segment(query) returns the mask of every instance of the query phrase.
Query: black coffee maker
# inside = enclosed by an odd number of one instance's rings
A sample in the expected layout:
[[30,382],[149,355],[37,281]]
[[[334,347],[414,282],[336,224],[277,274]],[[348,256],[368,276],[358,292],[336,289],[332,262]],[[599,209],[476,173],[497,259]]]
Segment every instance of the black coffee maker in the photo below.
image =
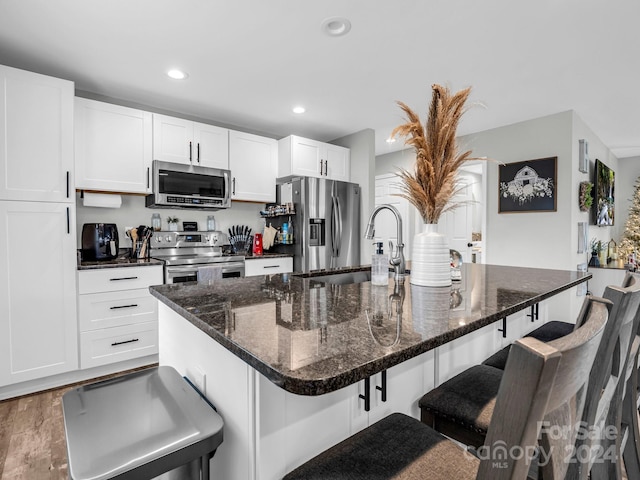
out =
[[83,225],[82,234],[82,261],[105,260],[110,260],[117,257],[119,246],[119,238],[116,224],[102,223],[91,223]]

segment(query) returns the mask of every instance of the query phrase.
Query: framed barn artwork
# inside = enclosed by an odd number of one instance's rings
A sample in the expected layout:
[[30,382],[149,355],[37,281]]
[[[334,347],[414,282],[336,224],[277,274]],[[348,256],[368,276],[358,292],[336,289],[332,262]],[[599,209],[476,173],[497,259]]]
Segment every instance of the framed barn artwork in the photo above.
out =
[[555,212],[557,208],[557,156],[532,160],[499,165],[499,196],[498,207],[499,213],[546,212]]

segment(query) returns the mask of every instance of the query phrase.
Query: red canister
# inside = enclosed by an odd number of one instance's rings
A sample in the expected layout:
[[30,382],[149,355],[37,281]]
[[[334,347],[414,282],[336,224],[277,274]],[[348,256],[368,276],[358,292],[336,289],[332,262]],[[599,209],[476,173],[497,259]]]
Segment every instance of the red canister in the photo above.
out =
[[263,249],[262,234],[258,233],[255,233],[254,236],[253,251],[253,255],[256,256],[262,256],[263,254]]

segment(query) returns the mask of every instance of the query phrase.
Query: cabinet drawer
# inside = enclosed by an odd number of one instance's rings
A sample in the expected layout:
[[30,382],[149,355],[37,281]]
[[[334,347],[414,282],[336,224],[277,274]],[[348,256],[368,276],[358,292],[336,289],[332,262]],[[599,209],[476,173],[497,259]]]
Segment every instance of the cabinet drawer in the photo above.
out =
[[158,333],[157,322],[146,322],[138,324],[88,331],[80,334],[80,365],[82,369],[113,363],[158,353]]
[[146,266],[142,267],[109,268],[94,270],[84,270],[78,272],[78,288],[79,294],[95,293],[137,289],[145,289],[152,285],[161,285],[163,282],[162,266]]
[[293,271],[293,259],[290,257],[280,257],[271,259],[268,258],[245,260],[245,276],[251,276],[281,273],[288,273]]
[[157,321],[157,301],[146,289],[78,295],[79,328],[81,332],[130,324]]

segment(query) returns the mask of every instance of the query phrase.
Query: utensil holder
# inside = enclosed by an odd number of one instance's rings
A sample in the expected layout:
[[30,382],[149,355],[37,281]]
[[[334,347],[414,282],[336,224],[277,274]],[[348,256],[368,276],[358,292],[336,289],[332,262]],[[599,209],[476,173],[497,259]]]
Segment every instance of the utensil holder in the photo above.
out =
[[150,258],[148,244],[147,240],[138,240],[133,244],[131,254],[131,258],[138,259],[146,259]]

